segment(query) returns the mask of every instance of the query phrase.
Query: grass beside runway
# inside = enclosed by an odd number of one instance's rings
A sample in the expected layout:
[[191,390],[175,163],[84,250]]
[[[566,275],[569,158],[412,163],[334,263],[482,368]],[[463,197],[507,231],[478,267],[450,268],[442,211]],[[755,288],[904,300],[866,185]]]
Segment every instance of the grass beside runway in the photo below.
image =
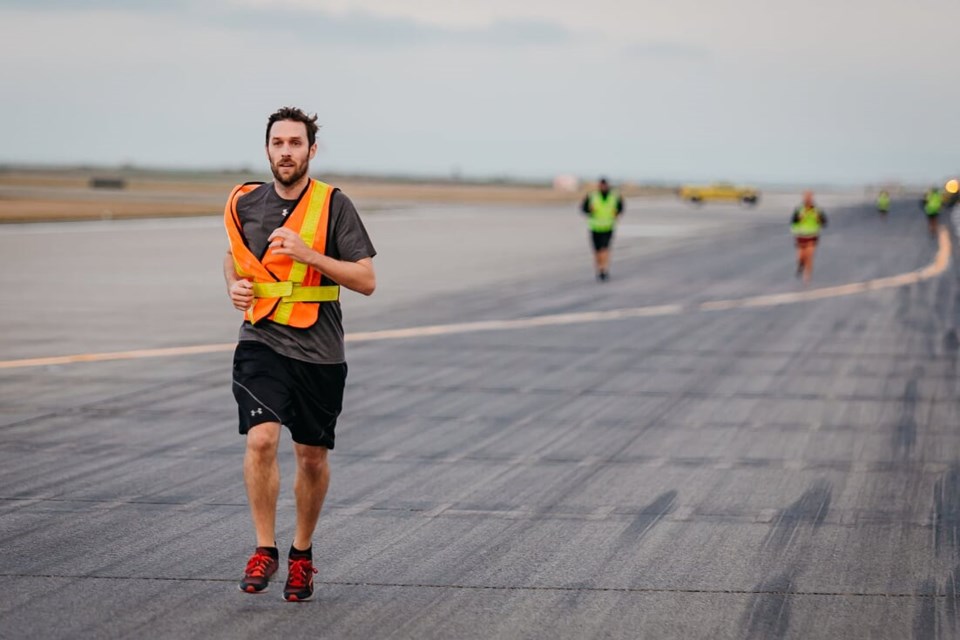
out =
[[[0,222],[36,222],[211,215],[221,215],[223,202],[233,186],[243,182],[269,180],[269,175],[249,172],[169,171],[68,169],[0,169]],[[560,191],[545,183],[501,181],[478,182],[324,175],[322,171],[313,175],[342,188],[354,200],[363,203],[398,202],[439,203],[479,203],[535,205],[565,203],[575,207],[591,185],[586,183],[579,192]],[[627,184],[619,187],[626,197],[656,196],[673,193],[671,188]],[[124,181],[123,189],[91,188],[93,178],[119,179]]]

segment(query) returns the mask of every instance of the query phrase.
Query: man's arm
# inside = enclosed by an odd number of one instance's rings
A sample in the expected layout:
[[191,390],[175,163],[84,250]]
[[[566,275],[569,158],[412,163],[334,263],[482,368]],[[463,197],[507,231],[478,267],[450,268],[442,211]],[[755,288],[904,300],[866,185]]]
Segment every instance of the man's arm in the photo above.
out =
[[254,300],[252,283],[248,280],[240,277],[236,272],[234,261],[231,250],[228,249],[224,259],[223,268],[228,294],[234,307],[238,310],[245,311],[252,305]]
[[340,285],[367,296],[371,295],[376,287],[376,277],[371,257],[354,262],[339,260],[324,255],[306,246],[298,234],[286,227],[279,227],[269,237],[273,252],[279,255],[288,255],[296,261],[307,264]]
[[582,203],[581,208],[582,213],[588,215],[591,213],[590,208],[590,193],[584,199]]

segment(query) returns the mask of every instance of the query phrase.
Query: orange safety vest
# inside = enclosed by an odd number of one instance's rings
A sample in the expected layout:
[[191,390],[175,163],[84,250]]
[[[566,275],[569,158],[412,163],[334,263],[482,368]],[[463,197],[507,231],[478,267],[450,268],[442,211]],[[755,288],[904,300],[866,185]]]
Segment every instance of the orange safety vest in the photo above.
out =
[[[339,285],[321,286],[322,274],[308,265],[294,260],[289,256],[276,254],[269,246],[261,260],[252,253],[244,241],[236,204],[239,197],[259,187],[260,181],[236,186],[229,196],[224,213],[224,220],[236,271],[241,277],[253,280],[254,304],[245,312],[245,319],[254,324],[265,318],[276,323],[301,328],[309,327],[317,321],[320,303],[337,301],[339,297]],[[295,231],[308,246],[325,255],[331,197],[334,190],[331,186],[312,179],[307,191],[282,226]]]

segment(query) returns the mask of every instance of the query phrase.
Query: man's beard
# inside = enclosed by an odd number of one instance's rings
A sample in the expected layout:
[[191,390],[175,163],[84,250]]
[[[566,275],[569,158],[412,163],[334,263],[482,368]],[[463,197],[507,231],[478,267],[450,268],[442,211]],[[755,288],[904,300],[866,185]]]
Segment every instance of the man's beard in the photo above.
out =
[[284,187],[288,187],[294,185],[305,176],[309,168],[309,162],[305,162],[300,165],[295,166],[292,174],[287,178],[282,178],[280,172],[280,167],[276,163],[271,163],[271,170],[276,181]]

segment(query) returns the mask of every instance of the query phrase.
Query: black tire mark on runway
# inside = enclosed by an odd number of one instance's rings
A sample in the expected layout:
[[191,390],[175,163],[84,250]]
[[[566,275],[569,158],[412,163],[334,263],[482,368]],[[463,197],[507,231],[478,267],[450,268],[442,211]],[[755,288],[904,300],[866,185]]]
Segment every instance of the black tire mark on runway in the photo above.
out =
[[947,598],[944,604],[945,613],[951,632],[951,637],[957,638],[958,634],[958,626],[960,626],[960,607],[958,601],[958,597],[960,597],[960,564],[948,575],[944,588]]
[[833,487],[831,483],[822,479],[814,482],[802,495],[799,499],[780,512],[775,525],[764,541],[764,549],[769,544],[773,546],[778,553],[783,553],[794,541],[801,528],[808,524],[814,531],[821,526],[825,519],[831,503]]
[[893,440],[893,449],[896,458],[901,460],[910,456],[916,444],[918,424],[916,415],[919,402],[919,382],[924,374],[924,369],[916,366],[911,373],[911,377],[904,392],[902,405]]
[[937,555],[944,553],[956,553],[960,547],[960,463],[954,462],[949,469],[934,485],[934,501],[932,517],[934,532],[934,544]]
[[661,494],[650,504],[642,508],[640,513],[620,535],[618,546],[635,544],[644,538],[654,526],[666,516],[673,512],[676,506],[678,493],[674,489]]
[[944,585],[938,585],[937,581],[931,578],[924,581],[918,586],[918,600],[914,616],[913,635],[914,640],[922,640],[946,638],[957,638],[960,631],[960,575],[960,564],[947,575]]
[[[783,572],[756,586],[753,590],[756,594],[741,617],[741,626],[745,639],[784,638],[790,625],[791,595],[796,592],[796,583],[803,566],[799,553],[793,553],[795,559],[789,563]],[[795,544],[800,533],[805,528],[809,528],[813,534],[824,522],[832,500],[833,486],[830,482],[822,479],[815,481],[798,499],[780,512],[773,527],[763,542],[762,549],[772,547],[771,551],[777,556],[783,556],[790,547]]]
[[740,620],[746,640],[765,640],[769,638],[784,638],[789,627],[791,608],[790,594],[795,591],[796,571],[792,569],[756,586],[750,604]]
[[[914,640],[933,640],[937,638],[937,601],[931,598],[923,598],[918,601],[916,612],[914,616],[913,633]],[[936,584],[932,579],[928,579],[919,585],[919,590],[924,593],[932,593],[936,591]]]

